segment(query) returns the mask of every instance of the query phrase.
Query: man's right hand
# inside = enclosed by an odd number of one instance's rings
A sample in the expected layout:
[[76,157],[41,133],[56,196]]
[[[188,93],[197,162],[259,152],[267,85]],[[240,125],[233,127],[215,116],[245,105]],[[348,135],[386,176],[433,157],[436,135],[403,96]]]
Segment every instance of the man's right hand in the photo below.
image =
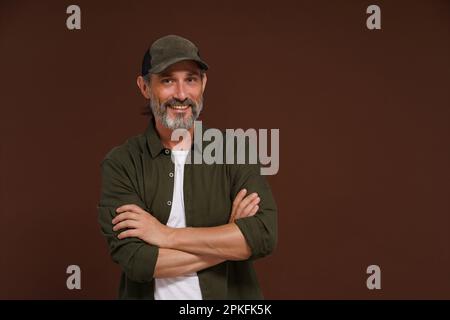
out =
[[261,201],[256,192],[246,196],[247,192],[247,189],[242,189],[236,196],[233,202],[232,212],[231,213],[229,223],[231,223],[238,219],[246,217],[255,215],[259,208],[258,203]]

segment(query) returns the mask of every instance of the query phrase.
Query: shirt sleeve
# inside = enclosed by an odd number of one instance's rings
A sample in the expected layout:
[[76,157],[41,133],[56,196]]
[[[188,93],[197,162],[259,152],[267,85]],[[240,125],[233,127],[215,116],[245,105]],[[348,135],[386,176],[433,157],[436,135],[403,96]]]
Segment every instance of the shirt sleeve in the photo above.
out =
[[98,207],[98,218],[101,228],[102,233],[106,239],[110,250],[110,254],[114,262],[119,264],[122,269],[130,280],[140,283],[152,282],[159,249],[157,246],[150,245],[138,238],[132,238],[118,239],[117,236],[123,230],[113,231],[112,220],[116,214],[116,209],[125,204],[135,204],[145,210],[146,206],[133,187],[133,184],[130,178],[130,169],[116,160],[110,158],[106,158],[101,162],[102,180],[101,195]]
[[254,216],[238,219],[234,221],[244,236],[252,252],[250,259],[257,259],[271,254],[275,248],[277,243],[277,207],[269,185],[265,177],[260,174],[260,164],[253,165],[233,165],[232,174],[233,178],[232,191],[232,198],[234,199],[239,191],[244,188],[247,189],[247,195],[257,191],[260,198],[259,210]]

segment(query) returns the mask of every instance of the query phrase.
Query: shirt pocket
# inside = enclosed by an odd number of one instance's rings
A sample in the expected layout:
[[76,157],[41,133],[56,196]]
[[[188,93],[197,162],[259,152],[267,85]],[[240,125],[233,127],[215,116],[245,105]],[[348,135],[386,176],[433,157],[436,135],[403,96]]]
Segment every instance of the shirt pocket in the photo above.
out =
[[221,225],[228,223],[230,217],[232,206],[232,200],[230,196],[231,192],[224,167],[219,165],[212,165],[205,168],[192,177],[192,210],[186,211],[186,218],[187,224],[196,227],[209,227]]

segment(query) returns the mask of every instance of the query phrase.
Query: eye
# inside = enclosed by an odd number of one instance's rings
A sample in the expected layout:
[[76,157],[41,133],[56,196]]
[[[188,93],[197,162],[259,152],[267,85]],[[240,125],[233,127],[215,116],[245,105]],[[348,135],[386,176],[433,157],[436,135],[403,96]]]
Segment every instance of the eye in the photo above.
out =
[[163,78],[162,80],[161,78],[161,83],[166,84],[170,84],[172,81],[172,79],[168,78]]
[[188,77],[187,80],[189,82],[197,82],[198,80],[198,78],[196,77]]

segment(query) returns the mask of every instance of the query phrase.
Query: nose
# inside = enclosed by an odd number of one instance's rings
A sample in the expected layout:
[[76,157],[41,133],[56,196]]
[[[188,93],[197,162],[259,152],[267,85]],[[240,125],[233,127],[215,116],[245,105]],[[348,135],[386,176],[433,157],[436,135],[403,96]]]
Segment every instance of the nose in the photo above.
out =
[[177,83],[176,89],[175,92],[175,98],[179,100],[179,101],[183,101],[187,98],[186,89],[183,83]]

